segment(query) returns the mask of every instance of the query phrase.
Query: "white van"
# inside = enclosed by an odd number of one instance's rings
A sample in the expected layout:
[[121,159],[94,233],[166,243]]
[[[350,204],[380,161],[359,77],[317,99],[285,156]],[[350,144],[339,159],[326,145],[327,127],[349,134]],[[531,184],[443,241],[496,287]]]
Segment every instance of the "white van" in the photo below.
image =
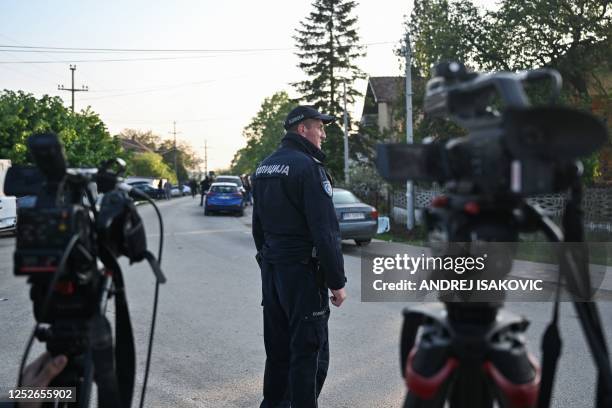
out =
[[0,159],[0,232],[11,231],[15,230],[16,226],[16,218],[17,212],[16,197],[12,196],[6,196],[4,193],[4,185],[5,177],[9,167],[11,166],[11,161],[6,159]]

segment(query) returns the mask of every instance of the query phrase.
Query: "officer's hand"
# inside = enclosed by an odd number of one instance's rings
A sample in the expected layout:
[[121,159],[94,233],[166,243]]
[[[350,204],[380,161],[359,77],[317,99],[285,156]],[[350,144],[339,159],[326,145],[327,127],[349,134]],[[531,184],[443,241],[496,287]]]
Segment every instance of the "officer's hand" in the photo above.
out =
[[346,298],[347,297],[346,292],[344,288],[340,288],[342,289],[332,290],[331,289],[332,295],[330,298],[332,304],[337,307],[340,307],[343,302]]

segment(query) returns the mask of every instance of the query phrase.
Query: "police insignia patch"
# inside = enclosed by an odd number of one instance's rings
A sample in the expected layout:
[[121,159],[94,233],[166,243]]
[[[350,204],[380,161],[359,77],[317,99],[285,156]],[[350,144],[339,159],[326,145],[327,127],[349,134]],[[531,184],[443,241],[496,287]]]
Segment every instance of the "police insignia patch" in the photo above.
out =
[[323,184],[323,188],[326,194],[330,197],[332,197],[333,193],[333,190],[330,182],[329,181],[325,181],[321,184]]
[[324,169],[321,167],[319,167],[319,171],[321,179],[322,186],[324,191],[329,197],[333,197],[333,190],[332,185],[327,176]]

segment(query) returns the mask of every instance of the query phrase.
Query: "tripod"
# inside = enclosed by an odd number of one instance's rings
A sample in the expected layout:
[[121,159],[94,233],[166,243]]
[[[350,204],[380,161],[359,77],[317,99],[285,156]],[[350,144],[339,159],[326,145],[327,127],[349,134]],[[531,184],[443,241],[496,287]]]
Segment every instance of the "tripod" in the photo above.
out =
[[[560,353],[561,343],[557,326],[559,294],[557,290],[553,319],[544,336],[542,369],[526,349],[523,335],[529,324],[527,320],[502,309],[502,302],[455,303],[451,302],[422,305],[405,309],[401,345],[401,367],[408,389],[404,408],[443,408],[447,402],[453,408],[493,407],[495,402],[502,408],[539,407],[549,406],[557,360]],[[588,255],[582,242],[581,189],[577,182],[572,188],[565,210],[563,222],[565,236],[554,223],[535,208],[522,201],[508,206],[521,209],[520,222],[513,224],[518,228],[513,232],[512,223],[495,225],[495,220],[509,220],[509,214],[498,208],[476,221],[455,210],[465,207],[466,197],[456,197],[450,208],[444,208],[429,214],[428,226],[445,225],[449,241],[466,242],[478,232],[485,241],[516,241],[515,231],[543,231],[549,240],[555,242],[565,241],[573,243],[562,247],[559,254],[560,272],[574,298],[574,303],[598,371],[596,407],[612,407],[612,379],[608,354],[596,306],[593,302],[588,272]],[[418,344],[415,338],[421,328]]]
[[[404,373],[409,390],[404,407],[415,408],[443,407],[448,400],[453,408],[464,407],[491,407],[496,399],[502,407],[533,407],[537,399],[540,380],[540,370],[534,359],[527,351],[521,336],[529,324],[525,319],[489,303],[462,304],[458,303],[437,303],[414,307],[404,310],[405,323],[402,333],[402,360],[406,362]],[[420,324],[423,328],[418,345],[414,348],[414,341]]]

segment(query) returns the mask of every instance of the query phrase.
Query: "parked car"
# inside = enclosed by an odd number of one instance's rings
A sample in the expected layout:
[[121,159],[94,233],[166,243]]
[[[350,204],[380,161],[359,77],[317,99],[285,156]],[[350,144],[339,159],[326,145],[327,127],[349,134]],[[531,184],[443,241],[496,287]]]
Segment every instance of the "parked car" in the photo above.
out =
[[14,232],[16,228],[17,218],[17,201],[16,197],[12,196],[0,196],[0,233],[9,232]]
[[146,194],[150,197],[154,199],[158,199],[165,198],[165,194],[163,189],[158,189],[151,185],[146,181],[136,181],[128,183],[131,186],[138,189]]
[[191,190],[189,186],[185,185],[181,185],[183,186],[173,186],[171,190],[171,195],[172,197],[176,197],[183,196],[191,194]]
[[239,176],[225,175],[220,175],[215,178],[215,183],[232,183],[236,185],[239,188],[240,192],[244,194],[245,190],[241,179]]
[[171,189],[171,197],[177,197],[182,196],[182,192],[180,190],[178,186],[173,186]]
[[339,224],[342,239],[353,239],[358,246],[370,244],[372,238],[376,235],[378,223],[378,213],[376,208],[362,202],[351,192],[347,190],[338,188],[333,188],[333,202]]
[[0,159],[0,232],[14,232],[16,228],[17,218],[17,198],[14,196],[4,196],[4,185],[5,177],[11,165],[11,161],[7,159]]
[[234,183],[226,182],[216,182],[211,185],[206,197],[204,205],[204,214],[209,215],[214,211],[235,212],[240,216],[244,215],[244,201],[243,196],[238,187]]

